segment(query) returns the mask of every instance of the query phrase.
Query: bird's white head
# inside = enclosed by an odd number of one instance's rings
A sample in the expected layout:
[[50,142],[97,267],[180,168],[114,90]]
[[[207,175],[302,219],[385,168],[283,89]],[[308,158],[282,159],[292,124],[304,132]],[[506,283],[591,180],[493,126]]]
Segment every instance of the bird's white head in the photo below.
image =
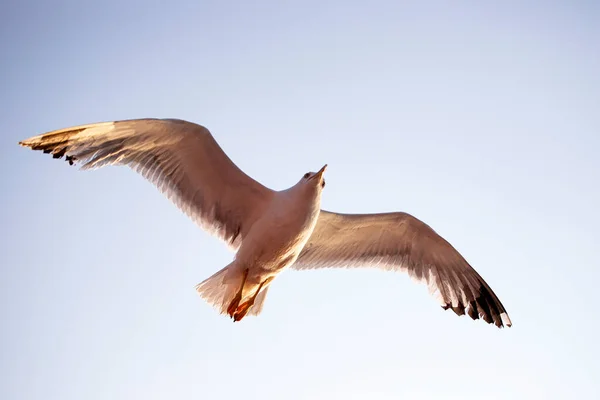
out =
[[327,163],[317,172],[309,172],[305,173],[299,183],[301,185],[311,188],[315,188],[319,193],[325,186],[325,181],[323,175],[327,167]]

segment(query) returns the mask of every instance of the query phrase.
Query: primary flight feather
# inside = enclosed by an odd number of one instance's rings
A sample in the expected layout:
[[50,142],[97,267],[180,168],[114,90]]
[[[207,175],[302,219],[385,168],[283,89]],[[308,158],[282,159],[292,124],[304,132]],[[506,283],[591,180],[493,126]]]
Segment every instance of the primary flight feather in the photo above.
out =
[[299,270],[334,267],[375,267],[406,272],[413,278],[427,284],[444,309],[450,308],[458,315],[468,314],[472,319],[482,319],[499,327],[512,325],[503,305],[486,282],[451,245],[427,225],[411,215],[402,212],[375,214],[339,214],[320,209],[326,165],[317,172],[306,173],[296,184],[283,191],[272,191],[247,175],[232,162],[205,127],[187,121],[172,119],[136,119],[83,125],[49,132],[20,142],[22,146],[52,154],[54,158],[64,158],[70,164],[81,164],[83,169],[99,168],[105,165],[128,165],[153,183],[199,226],[224,240],[236,253],[234,261],[195,287],[198,293],[221,313],[226,313],[235,321],[261,312],[269,286],[277,275],[288,267]]

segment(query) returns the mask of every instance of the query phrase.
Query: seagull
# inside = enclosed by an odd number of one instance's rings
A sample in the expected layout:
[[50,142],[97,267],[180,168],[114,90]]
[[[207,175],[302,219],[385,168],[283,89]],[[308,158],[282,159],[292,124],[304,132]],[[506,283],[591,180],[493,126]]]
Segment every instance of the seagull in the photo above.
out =
[[453,246],[422,221],[405,212],[369,214],[342,214],[320,209],[326,164],[316,172],[307,172],[290,188],[279,191],[271,190],[249,176],[235,165],[204,126],[178,119],[132,119],[83,125],[53,131],[21,141],[20,145],[51,154],[53,158],[64,159],[71,165],[79,164],[83,170],[94,169],[107,165],[127,165],[151,182],[179,208],[203,229],[223,240],[236,253],[232,262],[194,287],[200,296],[221,314],[226,314],[236,322],[248,315],[260,315],[269,287],[278,274],[288,268],[303,270],[323,268],[344,268],[373,267],[407,273],[411,278],[428,286],[430,292],[445,310],[450,309],[460,316],[466,314],[474,320],[481,319],[500,328],[513,325],[505,309],[490,287]]

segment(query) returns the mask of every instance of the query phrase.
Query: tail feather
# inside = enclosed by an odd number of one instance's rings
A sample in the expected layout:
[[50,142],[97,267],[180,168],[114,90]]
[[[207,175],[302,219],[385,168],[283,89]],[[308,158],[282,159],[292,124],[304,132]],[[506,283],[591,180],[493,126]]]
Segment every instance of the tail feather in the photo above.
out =
[[[227,314],[227,308],[237,293],[243,281],[243,274],[234,269],[230,269],[230,264],[202,282],[196,285],[195,289],[204,300],[211,305],[221,314]],[[258,315],[262,310],[268,288],[266,285],[261,291],[256,298],[254,304],[248,311],[248,315]],[[244,289],[244,300],[257,288],[253,285]]]
[[228,306],[235,296],[241,284],[241,275],[239,279],[232,279],[229,266],[222,269],[196,286],[195,288],[202,298],[216,309],[222,314],[226,314]]

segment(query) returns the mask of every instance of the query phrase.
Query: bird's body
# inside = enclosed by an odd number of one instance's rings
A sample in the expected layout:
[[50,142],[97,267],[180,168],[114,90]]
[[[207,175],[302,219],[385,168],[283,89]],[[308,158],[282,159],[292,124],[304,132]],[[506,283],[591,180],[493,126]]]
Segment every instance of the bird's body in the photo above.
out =
[[[281,272],[295,262],[314,230],[320,211],[321,191],[313,185],[308,185],[302,180],[289,189],[274,193],[266,209],[253,225],[238,251],[233,262],[221,271],[197,286],[198,292],[224,314],[236,294],[237,287],[243,286],[241,302],[257,294],[258,287],[264,295],[256,300],[249,312],[252,316],[260,312],[269,283]],[[227,290],[222,290],[222,282],[226,282]],[[240,285],[246,272],[244,285]]]
[[298,184],[286,190],[277,193],[265,213],[259,218],[250,231],[247,238],[241,246],[236,255],[236,262],[255,266],[257,273],[275,274],[294,263],[314,230],[320,212],[321,192],[300,182]]
[[282,191],[273,191],[248,176],[229,159],[206,128],[186,121],[171,119],[139,119],[83,125],[50,132],[22,141],[21,145],[52,154],[55,159],[64,157],[69,164],[82,163],[82,169],[96,168],[106,165],[127,165],[152,182],[198,225],[222,239],[237,253],[230,264],[196,286],[198,293],[208,302],[237,321],[248,315],[257,315],[261,312],[269,285],[278,274],[290,267],[297,270],[333,267],[375,267],[406,272],[413,278],[427,284],[444,309],[450,308],[458,315],[468,314],[472,319],[482,319],[499,327],[512,324],[501,302],[483,279],[452,246],[427,225],[411,215],[400,212],[380,214],[337,214],[320,209],[321,195],[325,183],[323,177],[326,166],[316,173],[307,173],[294,186]]

